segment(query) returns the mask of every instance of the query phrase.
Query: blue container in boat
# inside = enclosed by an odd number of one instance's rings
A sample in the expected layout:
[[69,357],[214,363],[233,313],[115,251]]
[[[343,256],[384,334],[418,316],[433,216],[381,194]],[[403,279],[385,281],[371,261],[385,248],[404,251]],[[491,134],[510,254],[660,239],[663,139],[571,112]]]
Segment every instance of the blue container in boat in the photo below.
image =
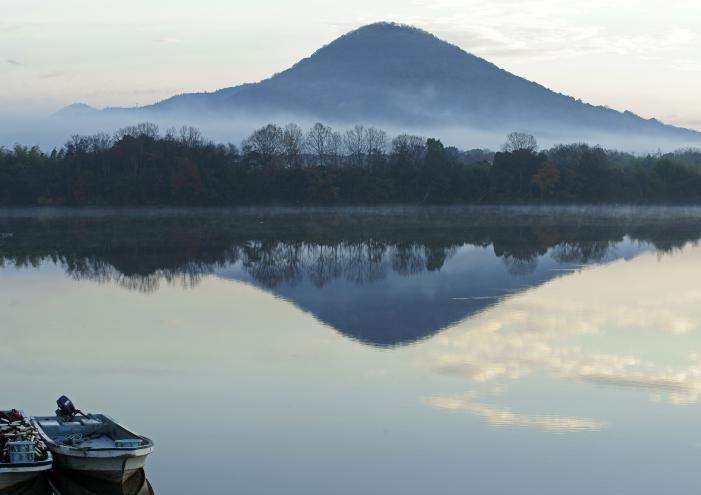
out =
[[119,439],[114,441],[117,448],[139,448],[142,444],[142,439]]
[[14,442],[7,442],[9,459],[11,464],[23,464],[35,462],[34,442],[30,441],[12,441]]

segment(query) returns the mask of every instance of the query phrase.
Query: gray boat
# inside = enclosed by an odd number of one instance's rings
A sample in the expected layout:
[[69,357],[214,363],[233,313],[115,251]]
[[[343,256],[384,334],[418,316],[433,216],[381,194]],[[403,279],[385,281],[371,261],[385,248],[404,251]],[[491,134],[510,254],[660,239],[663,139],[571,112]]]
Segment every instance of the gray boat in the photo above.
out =
[[87,476],[115,483],[123,483],[142,469],[148,455],[152,453],[154,445],[151,440],[133,432],[104,414],[85,414],[75,408],[73,404],[67,397],[63,396],[57,402],[59,407],[55,416],[33,417],[32,422],[48,448],[53,454],[55,464],[61,468],[79,472]]
[[46,448],[37,431],[24,414],[17,410],[0,411],[0,492],[30,481],[52,468],[53,459],[51,454]]

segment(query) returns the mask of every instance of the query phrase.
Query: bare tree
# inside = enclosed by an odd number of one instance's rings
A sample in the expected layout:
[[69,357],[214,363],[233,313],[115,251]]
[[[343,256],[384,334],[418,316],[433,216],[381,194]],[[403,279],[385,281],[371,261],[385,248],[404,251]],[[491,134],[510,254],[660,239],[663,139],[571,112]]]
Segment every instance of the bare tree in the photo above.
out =
[[127,136],[135,138],[144,137],[155,139],[159,138],[159,129],[156,124],[149,122],[143,122],[133,126],[127,126],[115,132],[113,140],[118,141]]
[[79,155],[88,153],[90,149],[90,145],[88,140],[86,136],[78,135],[77,134],[71,136],[64,146],[68,155]]
[[353,165],[360,166],[364,165],[365,158],[368,152],[368,147],[367,132],[364,126],[360,125],[356,125],[354,128],[346,131],[344,137],[344,147],[347,155]]
[[426,139],[422,137],[413,135],[402,134],[394,138],[392,142],[392,151],[395,155],[400,156],[404,159],[415,163],[422,159],[426,153]]
[[511,152],[523,150],[534,153],[537,151],[538,147],[535,137],[529,134],[521,132],[513,132],[508,134],[506,142],[502,146],[502,151],[507,152]]
[[333,129],[318,122],[312,127],[308,133],[305,141],[305,145],[309,153],[313,155],[317,158],[317,164],[321,166],[325,165],[327,160],[326,160],[331,144],[330,144],[333,138]]
[[329,163],[334,166],[338,166],[340,163],[342,155],[342,151],[343,139],[339,132],[332,132],[328,144],[328,149],[327,154],[329,159]]
[[298,168],[301,164],[301,158],[304,141],[302,129],[297,125],[293,123],[289,123],[284,129],[282,136],[282,144],[285,161],[285,166]]
[[372,158],[380,158],[386,153],[388,142],[387,133],[384,131],[372,127],[367,129],[368,164],[369,165]]
[[244,142],[244,146],[258,155],[261,164],[265,167],[275,167],[283,152],[284,148],[283,140],[284,136],[284,132],[279,126],[272,124],[268,124],[254,131]]
[[177,140],[177,131],[175,127],[168,127],[165,132],[164,139],[167,141],[173,142]]
[[89,151],[93,153],[97,153],[105,151],[111,148],[114,143],[112,136],[104,132],[99,132],[88,137]]
[[237,159],[239,158],[239,151],[238,147],[234,144],[229,142],[226,146],[226,151],[228,155]]
[[194,127],[190,126],[182,126],[179,131],[179,140],[181,144],[188,148],[194,148],[203,145],[205,141],[200,130]]
[[367,129],[367,146],[370,153],[377,153],[384,154],[386,151],[388,139],[385,131],[372,127]]

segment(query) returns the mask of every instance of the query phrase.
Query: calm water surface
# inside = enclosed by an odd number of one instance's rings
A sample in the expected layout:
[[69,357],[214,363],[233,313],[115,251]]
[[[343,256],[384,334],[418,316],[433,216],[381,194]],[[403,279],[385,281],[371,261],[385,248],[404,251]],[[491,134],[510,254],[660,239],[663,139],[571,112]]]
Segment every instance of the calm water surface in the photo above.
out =
[[36,415],[53,412],[56,397],[67,393],[83,410],[107,412],[157,442],[145,470],[156,494],[464,494],[685,494],[698,493],[701,437],[698,427],[701,408],[701,211],[692,209],[435,209],[206,211],[136,210],[122,211],[0,210],[0,361],[3,407],[20,407]]

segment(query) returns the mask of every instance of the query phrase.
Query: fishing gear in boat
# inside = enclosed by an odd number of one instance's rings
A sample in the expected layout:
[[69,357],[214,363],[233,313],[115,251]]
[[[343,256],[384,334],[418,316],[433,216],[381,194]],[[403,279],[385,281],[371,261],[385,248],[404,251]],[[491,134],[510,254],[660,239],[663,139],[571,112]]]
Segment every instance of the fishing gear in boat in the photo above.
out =
[[16,464],[37,462],[47,459],[47,448],[44,442],[37,433],[37,431],[27,418],[20,412],[14,409],[10,411],[0,411],[0,463]]
[[90,434],[76,433],[67,435],[61,439],[58,439],[62,445],[73,446],[78,446],[91,440],[98,439],[103,435],[100,433],[95,432]]

